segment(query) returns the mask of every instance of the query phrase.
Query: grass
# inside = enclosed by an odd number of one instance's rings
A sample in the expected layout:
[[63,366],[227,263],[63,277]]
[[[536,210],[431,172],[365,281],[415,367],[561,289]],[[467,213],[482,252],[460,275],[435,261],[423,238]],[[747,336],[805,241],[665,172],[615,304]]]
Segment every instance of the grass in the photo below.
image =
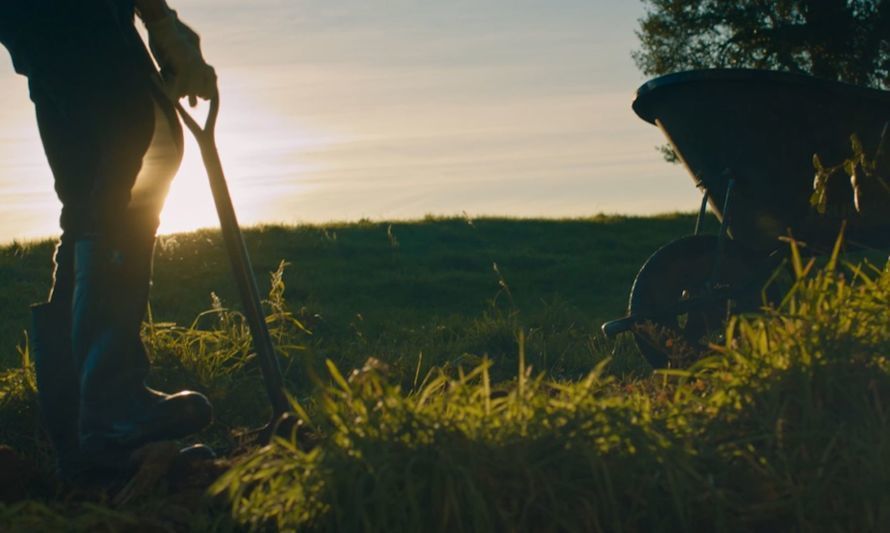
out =
[[[610,344],[596,334],[599,320],[620,314],[632,275],[649,251],[691,226],[691,216],[650,220],[617,218],[576,221],[429,220],[414,224],[363,224],[333,228],[262,228],[250,234],[257,270],[277,273],[267,280],[269,323],[284,361],[296,408],[314,429],[317,446],[307,452],[289,438],[243,453],[211,489],[218,496],[187,501],[163,489],[129,506],[54,499],[52,488],[30,487],[31,499],[0,507],[0,529],[31,530],[56,526],[85,530],[124,530],[138,524],[159,530],[456,531],[877,531],[890,520],[890,419],[885,405],[890,394],[890,271],[832,261],[822,267],[792,254],[793,279],[786,299],[762,315],[734,318],[713,356],[686,370],[648,374],[628,343]],[[143,332],[156,366],[153,382],[162,386],[197,386],[214,400],[219,420],[202,438],[225,451],[238,449],[237,429],[263,421],[267,411],[241,316],[225,307],[230,298],[220,252],[211,250],[212,233],[180,235],[160,250],[152,319]],[[33,382],[26,347],[12,354],[0,381],[0,440],[29,453],[46,469],[46,447],[36,428]],[[200,306],[185,294],[160,291],[170,281],[206,299],[211,289],[221,296]],[[605,248],[608,239],[638,237],[623,250]],[[3,255],[27,260],[42,249],[37,245]],[[432,280],[450,280],[448,289],[434,288]],[[604,266],[591,275],[594,256]]]
[[688,371],[672,371],[636,381],[609,376],[606,360],[578,381],[555,380],[528,367],[521,335],[516,378],[496,393],[487,360],[470,369],[434,370],[411,388],[400,387],[385,364],[373,361],[345,377],[330,363],[330,384],[319,391],[304,415],[322,430],[323,444],[307,453],[286,439],[254,452],[218,481],[214,490],[229,495],[236,519],[253,527],[345,531],[880,531],[890,520],[890,417],[884,408],[890,391],[890,272],[850,266],[845,273],[833,262],[819,270],[795,257],[796,281],[781,305],[762,316],[738,317],[729,324],[726,344]]
[[[594,364],[579,348],[602,321],[620,316],[626,308],[627,294],[637,269],[659,245],[691,231],[695,218],[687,214],[654,218],[606,217],[573,220],[449,219],[430,218],[417,222],[341,224],[297,227],[265,226],[247,230],[246,238],[263,293],[270,288],[270,279],[262,274],[276,271],[282,258],[287,260],[285,302],[313,332],[310,343],[314,350],[344,366],[358,366],[370,354],[413,370],[420,352],[428,365],[441,364],[463,354],[487,355],[496,360],[515,360],[512,326],[505,333],[492,323],[511,320],[533,329],[529,343],[536,346],[559,340],[562,344],[546,351],[547,367],[558,373],[582,375]],[[157,248],[151,304],[155,321],[187,324],[211,305],[211,293],[215,293],[224,305],[239,305],[219,232],[201,231],[161,238]],[[48,290],[52,245],[51,241],[0,247],[0,365],[18,364],[17,348],[28,325],[28,304],[44,300]]]

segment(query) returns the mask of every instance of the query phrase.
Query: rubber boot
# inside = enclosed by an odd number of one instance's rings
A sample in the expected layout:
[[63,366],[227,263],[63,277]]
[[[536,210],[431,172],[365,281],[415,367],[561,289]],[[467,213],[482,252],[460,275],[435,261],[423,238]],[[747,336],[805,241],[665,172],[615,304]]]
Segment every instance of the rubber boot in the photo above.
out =
[[41,417],[41,421],[56,456],[56,467],[58,478],[71,481],[84,467],[79,452],[78,424],[79,402],[79,377],[71,346],[71,308],[74,272],[73,243],[64,236],[57,246],[53,258],[54,266],[52,287],[48,302],[31,306],[31,357],[34,363]]
[[57,475],[64,480],[72,480],[83,467],[79,452],[78,425],[79,379],[71,348],[70,323],[70,307],[52,302],[32,306],[31,355],[34,364],[38,390],[38,398],[42,422],[56,456],[57,464]]
[[100,239],[81,239],[76,242],[74,250],[75,277],[72,322],[74,352],[80,376],[80,407],[79,442],[81,450],[93,463],[100,464],[107,459],[113,464],[120,462],[120,453],[127,453],[149,442],[176,439],[198,432],[210,423],[213,414],[207,398],[196,392],[186,391],[170,395],[150,389],[144,384],[149,368],[147,356],[139,335],[147,300],[154,238],[134,238],[126,243],[112,246]]

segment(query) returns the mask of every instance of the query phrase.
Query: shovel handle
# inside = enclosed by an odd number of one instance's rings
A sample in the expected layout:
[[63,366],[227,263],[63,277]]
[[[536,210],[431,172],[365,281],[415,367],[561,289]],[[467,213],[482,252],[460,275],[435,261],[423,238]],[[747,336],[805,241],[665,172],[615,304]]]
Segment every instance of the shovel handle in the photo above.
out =
[[176,100],[171,100],[176,110],[186,126],[198,140],[208,137],[213,137],[219,112],[220,104],[219,93],[217,92],[210,98],[210,107],[203,126],[184,108],[180,101]]
[[210,108],[203,126],[188,112],[176,98],[168,97],[188,129],[192,132],[199,146],[219,219],[222,234],[255,348],[257,357],[273,412],[272,421],[290,409],[284,386],[282,373],[270,334],[266,324],[256,280],[231,199],[216,145],[214,133],[220,105],[218,92],[210,99]]
[[210,107],[203,126],[184,108],[179,99],[168,91],[159,73],[155,71],[150,77],[151,81],[155,88],[165,99],[171,103],[187,127],[200,143],[201,140],[207,138],[213,139],[220,106],[219,90],[216,90],[209,100]]

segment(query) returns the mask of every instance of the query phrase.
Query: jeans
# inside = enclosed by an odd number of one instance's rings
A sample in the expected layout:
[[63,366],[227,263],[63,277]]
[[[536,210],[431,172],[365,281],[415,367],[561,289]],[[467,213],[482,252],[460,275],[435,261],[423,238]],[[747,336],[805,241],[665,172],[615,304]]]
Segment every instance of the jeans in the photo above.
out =
[[[1,13],[0,39],[9,49],[17,68],[28,76],[30,91],[45,152],[54,177],[55,189],[63,207],[60,222],[64,240],[90,235],[114,237],[117,232],[156,230],[164,197],[181,158],[182,132],[171,105],[152,81],[154,66],[133,24],[132,6],[114,0],[7,0],[6,5],[26,7],[3,9],[14,13]],[[142,184],[140,199],[131,196],[138,178]]]
[[132,2],[123,0],[6,0],[0,3],[0,40],[8,49],[17,70],[28,77],[31,99],[34,103],[39,130],[62,210],[60,219],[61,243],[57,252],[54,296],[66,298],[70,295],[73,242],[84,238],[99,239],[113,245],[154,235],[165,196],[182,156],[182,131],[173,108],[153,82],[154,65],[134,27]]

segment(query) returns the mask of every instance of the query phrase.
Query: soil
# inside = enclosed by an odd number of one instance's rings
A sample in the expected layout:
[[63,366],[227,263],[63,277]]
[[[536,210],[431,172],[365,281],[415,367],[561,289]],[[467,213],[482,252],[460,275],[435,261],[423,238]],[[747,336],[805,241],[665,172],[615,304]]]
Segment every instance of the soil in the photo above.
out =
[[37,470],[33,464],[23,458],[14,450],[10,446],[0,445],[0,503],[12,503],[25,498],[30,492],[31,487],[37,477]]
[[47,502],[53,501],[68,502],[75,501],[92,502],[119,507],[138,502],[149,496],[159,496],[171,502],[170,509],[178,508],[194,510],[207,503],[207,491],[214,481],[231,466],[232,459],[201,456],[188,456],[181,454],[178,446],[172,442],[161,442],[148,445],[134,452],[135,474],[126,479],[122,479],[105,486],[72,486],[61,483],[53,473],[44,471],[26,457],[7,445],[0,445],[0,503],[9,504],[29,499]]

